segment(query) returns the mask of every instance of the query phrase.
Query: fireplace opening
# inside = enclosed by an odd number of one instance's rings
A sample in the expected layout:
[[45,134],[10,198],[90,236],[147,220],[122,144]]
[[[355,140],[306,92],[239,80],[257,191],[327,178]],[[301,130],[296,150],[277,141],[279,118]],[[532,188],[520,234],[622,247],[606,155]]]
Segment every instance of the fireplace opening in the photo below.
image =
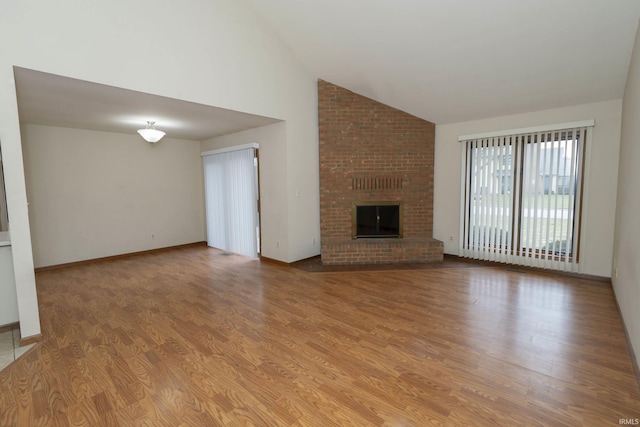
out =
[[352,212],[352,238],[402,238],[402,202],[377,202],[353,203]]

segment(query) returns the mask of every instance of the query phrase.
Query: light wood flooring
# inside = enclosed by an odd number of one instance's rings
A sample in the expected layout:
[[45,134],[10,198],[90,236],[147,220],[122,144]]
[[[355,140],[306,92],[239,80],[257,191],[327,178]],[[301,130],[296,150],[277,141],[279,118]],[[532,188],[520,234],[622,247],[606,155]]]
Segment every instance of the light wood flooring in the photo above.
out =
[[248,259],[201,246],[100,262],[36,274],[44,341],[0,373],[0,426],[254,426],[516,426],[520,425],[595,426],[620,425],[620,419],[640,419],[640,393],[633,372],[629,351],[610,285],[606,283],[535,273],[522,274],[497,266],[316,273]]

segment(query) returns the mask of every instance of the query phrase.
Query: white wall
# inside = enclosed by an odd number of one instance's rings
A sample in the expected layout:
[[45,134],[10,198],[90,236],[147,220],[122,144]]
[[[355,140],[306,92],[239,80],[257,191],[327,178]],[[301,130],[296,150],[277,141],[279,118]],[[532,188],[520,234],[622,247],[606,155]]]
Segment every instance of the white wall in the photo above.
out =
[[320,230],[319,161],[317,95],[317,81],[301,95],[299,109],[304,107],[302,100],[308,96],[313,98],[313,114],[299,118],[307,127],[313,127],[315,131],[313,139],[299,139],[290,132],[291,122],[287,122],[287,128],[288,140],[295,142],[287,145],[286,167],[288,172],[288,229],[289,237],[288,258],[290,262],[312,257],[320,254]]
[[[289,236],[287,261],[293,261],[317,252],[311,243],[310,235],[316,232],[319,223],[317,141],[316,78],[312,77],[244,0],[127,1],[85,2],[74,0],[23,0],[18,2],[3,2],[0,17],[0,140],[5,160],[5,175],[12,232],[12,247],[22,332],[27,336],[39,333],[39,327],[18,118],[12,67],[17,66],[60,75],[234,110],[287,120],[287,157],[300,154],[296,159],[282,159],[287,171],[286,186],[278,190],[285,192],[288,203],[288,230],[274,233]],[[295,190],[298,186],[303,190],[304,200],[295,204]],[[140,17],[153,16],[153,23],[141,22]]]
[[16,291],[14,286],[9,286],[9,284],[13,284],[14,280],[12,254],[10,246],[0,246],[0,326],[3,326],[15,323],[19,320],[17,306]]
[[22,138],[30,219],[35,266],[40,267],[202,241],[204,237],[202,170],[199,142],[165,138],[153,146],[135,135],[35,125],[24,125]]
[[640,119],[640,49],[640,29],[638,30],[632,55],[623,102],[622,127],[616,220],[616,228],[614,236],[614,260],[618,275],[612,278],[615,293],[636,357],[640,357],[640,229],[638,221],[640,217]]
[[595,119],[595,123],[589,160],[590,174],[585,177],[587,202],[584,206],[583,238],[581,246],[580,273],[606,277],[611,277],[611,271],[618,163],[620,141],[621,99],[602,102],[467,122],[436,126],[434,209],[434,237],[445,242],[445,253],[458,255],[461,182],[460,177],[462,145],[458,141],[458,137],[462,135],[590,119]]
[[287,192],[282,190],[287,186],[286,149],[286,125],[283,121],[273,124],[211,139],[202,142],[201,147],[202,152],[255,142],[259,143],[261,219],[262,256],[280,261],[287,262],[289,254]]
[[[40,335],[40,325],[31,245],[27,203],[24,179],[23,165],[14,81],[12,73],[5,73],[10,69],[0,66],[0,142],[3,155],[3,163],[7,206],[12,238],[11,255],[14,272],[15,290],[20,329],[22,338],[31,337],[36,337]],[[0,43],[9,40],[0,34]],[[0,19],[0,32],[3,27],[1,20],[4,15]],[[0,64],[5,56],[0,55]]]

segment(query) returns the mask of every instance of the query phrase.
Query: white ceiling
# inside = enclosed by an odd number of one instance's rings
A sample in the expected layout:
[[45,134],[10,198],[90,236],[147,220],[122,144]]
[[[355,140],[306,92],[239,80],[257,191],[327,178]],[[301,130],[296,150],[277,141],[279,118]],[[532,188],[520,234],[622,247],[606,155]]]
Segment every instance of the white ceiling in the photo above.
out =
[[[484,118],[622,98],[632,48],[640,14],[640,0],[248,0],[314,76],[439,124]],[[20,68],[15,70],[20,122],[128,133],[133,133],[149,120],[156,120],[158,128],[175,138],[201,140],[268,124],[278,120],[93,83]]]
[[167,137],[200,141],[206,139],[273,123],[279,120],[205,105],[188,102],[50,74],[17,67],[14,70],[20,122],[103,131],[135,134],[137,129],[145,127],[148,120],[156,121],[156,128],[167,132]]
[[439,124],[449,123],[620,98],[623,93],[631,52],[640,15],[640,0],[265,0],[250,0],[254,7],[311,72],[320,78]]

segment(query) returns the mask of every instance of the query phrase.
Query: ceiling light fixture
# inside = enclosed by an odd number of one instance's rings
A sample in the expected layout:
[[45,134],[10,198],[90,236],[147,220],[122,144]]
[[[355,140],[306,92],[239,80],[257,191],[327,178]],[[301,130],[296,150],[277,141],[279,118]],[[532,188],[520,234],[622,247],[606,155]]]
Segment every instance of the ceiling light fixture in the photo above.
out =
[[155,121],[147,121],[147,126],[145,129],[141,129],[137,131],[147,142],[151,143],[155,143],[164,137],[166,133],[162,131],[155,129]]

